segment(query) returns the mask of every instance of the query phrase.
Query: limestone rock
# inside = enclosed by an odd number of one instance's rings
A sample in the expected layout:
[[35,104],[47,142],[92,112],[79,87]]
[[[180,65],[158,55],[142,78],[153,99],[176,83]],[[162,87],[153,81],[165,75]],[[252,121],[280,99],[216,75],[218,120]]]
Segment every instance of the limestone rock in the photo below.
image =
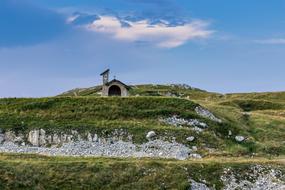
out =
[[94,142],[98,142],[98,135],[96,134],[94,134],[92,141]]
[[200,154],[194,153],[195,154],[190,154],[189,157],[191,158],[198,159],[202,159],[202,156]]
[[147,133],[146,138],[149,139],[150,139],[156,136],[156,133],[153,131],[151,131]]
[[208,128],[208,125],[206,123],[202,122],[197,119],[187,119],[181,118],[175,115],[174,116],[163,119],[160,119],[161,122],[174,126],[178,127],[187,126],[203,128],[204,130],[204,128]]
[[243,142],[245,139],[245,137],[241,136],[235,136],[235,140],[238,142]]
[[32,144],[34,146],[39,146],[39,140],[40,130],[36,129],[35,130],[31,130],[28,135],[28,142]]
[[46,134],[45,130],[41,129],[39,131],[39,145],[42,146],[46,145]]
[[193,136],[189,136],[191,137],[188,137],[185,139],[189,142],[193,142],[195,139],[195,137]]
[[57,145],[58,144],[62,143],[61,142],[60,136],[58,134],[54,134],[52,137],[52,143]]
[[87,134],[87,140],[90,142],[94,141],[93,140],[92,135],[89,131]]

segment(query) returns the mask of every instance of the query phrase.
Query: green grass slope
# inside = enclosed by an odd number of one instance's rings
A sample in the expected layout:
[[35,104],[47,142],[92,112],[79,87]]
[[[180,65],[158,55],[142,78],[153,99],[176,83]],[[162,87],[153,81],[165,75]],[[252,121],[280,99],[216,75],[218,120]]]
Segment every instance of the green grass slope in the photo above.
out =
[[250,160],[242,158],[238,160],[233,158],[225,159],[214,159],[198,161],[189,160],[184,161],[153,159],[125,159],[103,158],[79,158],[51,157],[31,155],[14,155],[0,154],[0,189],[58,189],[116,189],[120,190],[127,189],[136,189],[140,190],[157,189],[190,189],[191,184],[190,179],[200,183],[206,183],[207,186],[218,190],[223,189],[224,185],[221,179],[225,171],[230,168],[236,174],[239,181],[249,179],[254,180],[248,177],[252,172],[252,167],[257,166],[261,166],[270,171],[272,169],[280,171],[285,174],[284,160],[254,159]]

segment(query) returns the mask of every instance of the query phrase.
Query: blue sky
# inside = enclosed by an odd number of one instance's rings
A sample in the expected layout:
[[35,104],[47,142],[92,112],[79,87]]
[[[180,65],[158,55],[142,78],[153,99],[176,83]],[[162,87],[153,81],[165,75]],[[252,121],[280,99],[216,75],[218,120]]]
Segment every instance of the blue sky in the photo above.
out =
[[0,0],[0,97],[28,97],[51,96],[76,87],[88,87],[100,84],[101,80],[99,74],[108,67],[117,78],[129,84],[160,83],[164,84],[175,83],[184,83],[206,90],[224,93],[233,92],[276,91],[284,91],[285,72],[285,0],[279,0],[269,1],[265,0],[131,0]]

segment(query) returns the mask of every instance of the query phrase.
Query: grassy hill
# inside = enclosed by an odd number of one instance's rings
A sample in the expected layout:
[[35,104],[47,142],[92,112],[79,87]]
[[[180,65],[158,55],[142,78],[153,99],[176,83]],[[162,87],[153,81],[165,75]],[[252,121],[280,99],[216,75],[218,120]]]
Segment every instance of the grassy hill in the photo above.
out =
[[[211,123],[212,126],[209,130],[218,135],[218,138],[222,138],[221,143],[218,147],[223,151],[234,152],[256,152],[274,154],[285,154],[285,92],[250,93],[228,94],[221,94],[208,92],[185,85],[138,85],[131,88],[130,95],[135,96],[151,97],[156,96],[159,100],[159,97],[172,97],[173,101],[183,101],[188,100],[194,103],[199,104],[207,108],[217,116],[223,119],[225,126],[221,127]],[[83,89],[76,89],[63,94],[60,96],[86,96],[88,97],[97,96],[100,90],[100,86],[96,87]],[[244,146],[227,141],[226,136],[229,129],[233,130],[235,134],[245,135],[248,139],[247,150],[244,150]],[[182,111],[181,115],[188,112]],[[212,139],[214,143],[218,139]],[[213,137],[213,133],[209,135]],[[175,112],[169,113],[171,115]]]
[[[226,94],[212,93],[182,85],[140,85],[132,87],[131,96],[126,98],[116,97],[99,97],[100,86],[91,88],[71,90],[56,97],[42,98],[12,98],[0,99],[0,129],[24,133],[32,129],[44,129],[48,132],[64,131],[73,129],[83,133],[87,130],[108,138],[118,129],[126,132],[125,140],[131,133],[133,142],[138,144],[147,142],[146,135],[149,131],[155,131],[159,138],[169,141],[174,140],[189,147],[198,146],[198,153],[205,157],[200,161],[191,160],[183,161],[156,159],[122,159],[100,158],[53,158],[34,155],[21,155],[0,154],[0,188],[7,185],[8,189],[27,188],[31,185],[36,186],[40,189],[44,189],[48,187],[66,189],[70,185],[77,189],[81,187],[90,188],[90,185],[96,189],[134,189],[162,189],[164,183],[166,189],[189,189],[189,176],[198,181],[206,180],[208,185],[217,189],[222,187],[220,178],[224,168],[229,167],[234,168],[240,172],[245,171],[254,164],[268,165],[280,168],[284,173],[285,139],[285,92],[262,93]],[[163,122],[161,120],[174,116],[186,119],[196,119],[210,126],[199,133],[186,126],[179,127]],[[211,111],[217,117],[221,119],[221,123],[213,121],[198,114],[195,110],[199,105]],[[234,137],[238,135],[244,136],[246,140],[242,142],[237,142]],[[194,136],[195,140],[191,143],[185,139],[190,136]],[[149,171],[149,175],[143,175]],[[19,183],[14,183],[15,179]]]

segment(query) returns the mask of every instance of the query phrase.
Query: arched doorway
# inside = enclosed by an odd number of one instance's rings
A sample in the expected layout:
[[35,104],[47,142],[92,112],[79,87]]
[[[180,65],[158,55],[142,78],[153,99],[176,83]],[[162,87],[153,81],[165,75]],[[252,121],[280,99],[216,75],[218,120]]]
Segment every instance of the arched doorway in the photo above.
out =
[[121,90],[119,86],[115,85],[114,85],[110,87],[109,90],[108,95],[111,96],[121,96]]

